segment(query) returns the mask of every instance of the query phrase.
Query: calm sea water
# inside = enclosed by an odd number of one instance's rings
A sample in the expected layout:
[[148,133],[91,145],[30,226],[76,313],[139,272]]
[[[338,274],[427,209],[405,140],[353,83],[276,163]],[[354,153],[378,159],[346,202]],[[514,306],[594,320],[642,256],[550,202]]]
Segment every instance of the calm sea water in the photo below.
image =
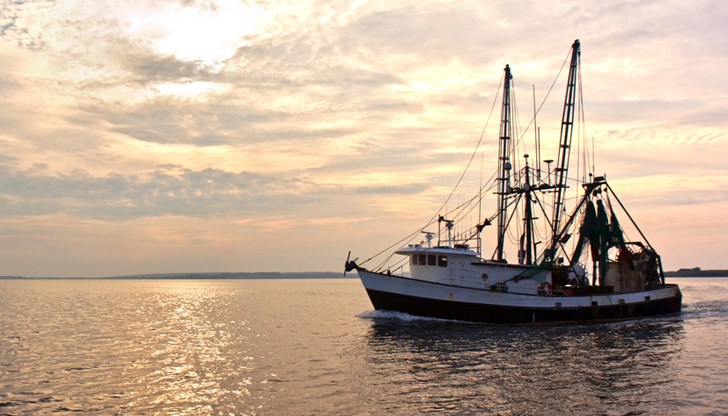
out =
[[728,279],[670,279],[682,285],[685,306],[682,315],[610,324],[548,328],[512,328],[423,319],[392,313],[374,312],[358,279],[322,280],[117,281],[99,280],[0,281],[0,414],[137,414],[362,415],[434,413],[520,415],[687,415],[728,414]]

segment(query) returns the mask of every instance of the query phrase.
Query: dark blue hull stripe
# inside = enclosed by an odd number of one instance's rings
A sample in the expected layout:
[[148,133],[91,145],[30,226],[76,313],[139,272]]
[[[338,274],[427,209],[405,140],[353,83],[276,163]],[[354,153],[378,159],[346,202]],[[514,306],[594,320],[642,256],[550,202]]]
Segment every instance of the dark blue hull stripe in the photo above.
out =
[[497,324],[512,325],[524,324],[537,325],[624,320],[657,315],[678,313],[681,309],[681,293],[669,298],[628,304],[595,306],[572,308],[539,308],[513,307],[429,299],[367,289],[367,292],[375,309],[396,311],[418,316]]

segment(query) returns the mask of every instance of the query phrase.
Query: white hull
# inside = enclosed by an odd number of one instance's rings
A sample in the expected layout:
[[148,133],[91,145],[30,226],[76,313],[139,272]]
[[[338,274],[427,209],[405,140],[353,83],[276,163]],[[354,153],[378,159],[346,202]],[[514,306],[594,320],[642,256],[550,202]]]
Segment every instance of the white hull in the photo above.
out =
[[[496,171],[488,182],[479,187],[478,194],[448,212],[446,203],[421,231],[426,240],[412,244],[414,233],[406,245],[394,253],[408,257],[391,265],[403,276],[391,276],[391,269],[382,274],[384,264],[389,264],[389,257],[372,272],[347,259],[345,271],[357,270],[375,308],[434,317],[501,324],[546,324],[616,320],[680,312],[681,294],[678,286],[665,283],[662,261],[606,180],[606,176],[589,171],[589,181],[574,181],[568,174],[576,117],[580,112],[580,42],[575,39],[572,48],[562,116],[557,159],[540,159],[540,139],[536,139],[536,157],[531,160],[514,128],[516,117],[512,75],[509,65],[504,67],[502,108]],[[482,231],[488,225],[495,225],[495,246],[491,258],[483,258]],[[497,209],[493,215],[481,215],[483,192],[497,194]],[[569,187],[583,188],[583,193],[567,214],[565,193]],[[630,240],[616,215],[620,208],[630,221],[630,235],[639,235],[642,239]],[[477,207],[478,222],[473,226],[472,215]],[[582,162],[594,156],[584,153]],[[436,225],[437,231],[428,231]]]
[[666,285],[657,289],[628,293],[605,293],[564,296],[521,294],[496,291],[486,288],[476,288],[419,280],[358,269],[358,273],[376,309],[392,310],[424,316],[501,324],[547,324],[617,320],[679,312],[681,305],[681,294],[677,285]]

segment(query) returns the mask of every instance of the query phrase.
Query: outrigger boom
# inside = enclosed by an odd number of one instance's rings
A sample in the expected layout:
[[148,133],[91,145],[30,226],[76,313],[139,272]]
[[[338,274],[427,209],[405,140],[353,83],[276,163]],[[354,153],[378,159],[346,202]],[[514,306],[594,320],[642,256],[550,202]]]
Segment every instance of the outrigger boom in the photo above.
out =
[[[497,169],[494,183],[497,205],[494,215],[476,224],[470,237],[459,239],[453,236],[454,223],[461,217],[458,213],[437,214],[437,245],[433,246],[434,233],[422,229],[427,243],[409,244],[394,251],[406,261],[409,272],[393,273],[381,266],[371,271],[347,257],[345,272],[356,270],[375,308],[433,317],[500,324],[553,324],[617,320],[680,312],[682,296],[679,287],[665,282],[661,258],[608,183],[605,175],[588,174],[590,179],[581,184],[583,193],[567,216],[565,208],[565,193],[571,180],[568,175],[574,123],[580,91],[580,42],[576,39],[571,48],[556,167],[551,169],[552,160],[543,160],[548,166],[548,175],[543,176],[540,167],[531,167],[526,153],[521,169],[514,168],[515,147],[513,133],[513,76],[509,65],[505,65]],[[507,262],[506,237],[518,216],[524,223],[517,245],[518,263]],[[495,220],[497,224],[495,249],[490,260],[481,256],[481,231]],[[640,240],[631,241],[626,238],[612,199],[629,220],[630,227],[638,232]],[[543,248],[538,252],[537,229],[551,230]],[[470,239],[477,239],[477,252],[469,246]],[[541,151],[538,147],[535,152],[539,163]],[[442,235],[443,226],[447,233],[446,240]],[[570,239],[575,232],[579,238]]]

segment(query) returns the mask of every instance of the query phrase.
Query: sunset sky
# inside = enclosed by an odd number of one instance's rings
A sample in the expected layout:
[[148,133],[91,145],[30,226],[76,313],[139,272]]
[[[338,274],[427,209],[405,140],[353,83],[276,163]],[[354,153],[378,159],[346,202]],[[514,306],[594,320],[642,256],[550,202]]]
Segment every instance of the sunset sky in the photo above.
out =
[[[341,271],[348,250],[364,259],[422,226],[442,204],[468,161],[487,120],[506,63],[513,67],[523,128],[532,116],[532,84],[540,102],[558,73],[574,39],[581,39],[586,132],[597,144],[597,172],[605,174],[662,257],[667,271],[683,267],[728,268],[728,58],[728,3],[718,0],[509,2],[505,1],[208,1],[0,0],[0,275],[51,276],[99,276],[171,272],[280,271]],[[544,142],[557,140],[564,81],[562,76],[539,118]],[[495,165],[498,109],[484,137],[485,172]]]

